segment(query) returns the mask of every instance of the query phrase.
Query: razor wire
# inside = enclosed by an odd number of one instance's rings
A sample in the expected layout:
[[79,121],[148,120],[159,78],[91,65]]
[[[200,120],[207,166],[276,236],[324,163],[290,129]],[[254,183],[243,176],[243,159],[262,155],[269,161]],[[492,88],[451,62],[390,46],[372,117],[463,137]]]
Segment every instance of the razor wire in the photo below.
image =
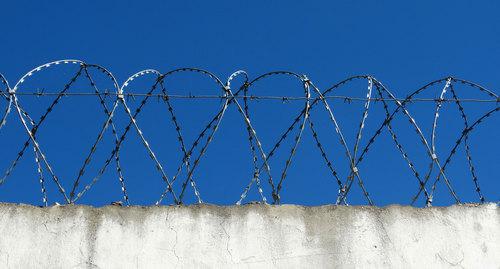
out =
[[[130,205],[126,176],[120,160],[120,153],[130,130],[134,130],[165,186],[155,204],[160,204],[168,194],[175,204],[183,204],[189,185],[198,203],[203,203],[202,194],[196,182],[204,179],[199,173],[199,167],[210,147],[229,108],[234,106],[244,125],[252,167],[248,184],[242,184],[243,191],[236,202],[237,206],[243,203],[251,189],[255,186],[262,203],[268,204],[267,194],[272,198],[272,204],[280,204],[283,189],[295,156],[304,137],[310,133],[313,142],[336,186],[336,204],[348,204],[350,192],[356,182],[369,206],[376,204],[368,191],[365,180],[370,180],[365,170],[361,176],[362,163],[370,150],[385,129],[418,184],[418,190],[411,200],[412,206],[423,193],[426,207],[432,205],[438,184],[442,180],[455,203],[462,203],[454,187],[457,182],[452,180],[446,170],[456,155],[459,146],[463,146],[467,167],[480,203],[488,201],[481,190],[476,164],[473,160],[470,136],[472,131],[500,110],[500,100],[497,94],[478,84],[450,76],[430,82],[403,98],[398,98],[377,79],[369,75],[352,76],[335,84],[323,91],[305,75],[287,71],[269,72],[251,79],[245,71],[234,72],[225,82],[213,73],[199,68],[180,68],[164,73],[148,68],[131,76],[120,85],[112,73],[103,67],[77,60],[60,60],[39,66],[24,75],[12,88],[5,77],[0,73],[0,94],[4,107],[0,120],[0,136],[8,123],[19,120],[26,136],[26,140],[0,179],[0,187],[5,184],[30,146],[33,150],[36,174],[38,174],[43,206],[49,205],[45,172],[49,175],[64,201],[69,204],[75,203],[97,183],[113,162],[115,166],[124,205]],[[87,152],[69,191],[65,189],[37,135],[40,128],[63,98],[63,97],[96,96],[105,117],[93,142]],[[163,103],[179,144],[180,163],[166,163],[158,157],[149,141],[148,134],[142,129],[138,116],[151,98],[157,98]],[[277,139],[272,143],[263,143],[258,133],[270,131],[256,128],[256,113],[252,113],[251,101],[261,101],[302,102],[303,108],[298,110],[287,128],[277,131]],[[186,140],[183,124],[173,103],[174,99],[219,99],[222,103],[191,141]],[[30,91],[23,88],[24,83],[48,69],[66,65],[77,65],[77,70],[59,91]],[[439,134],[439,116],[445,109],[443,104],[453,104],[462,121],[463,129],[448,152],[438,152]],[[181,73],[188,73],[208,78],[214,83],[207,88],[220,91],[209,95],[171,94],[166,81]],[[393,123],[397,117],[406,118],[417,135],[429,167],[422,171],[415,165],[416,156],[410,156]],[[256,84],[265,84],[267,79],[272,77],[288,77],[297,81],[296,91],[302,92],[301,96],[251,95]],[[362,111],[355,127],[355,136],[351,139],[346,135],[345,126],[340,123],[334,106],[329,103],[333,100],[342,100],[350,105],[354,101],[362,101]],[[111,130],[114,145],[95,175],[89,177],[87,171],[107,130]],[[434,106],[430,135],[426,135],[422,126],[411,111],[410,105],[418,102],[433,102]],[[44,97],[52,100],[38,120],[34,120],[20,98],[26,96]],[[331,94],[355,81],[366,81],[366,97]],[[492,104],[492,108],[474,119],[464,106],[466,102]],[[129,86],[137,80],[147,76],[154,76],[147,92],[127,92]],[[321,114],[326,117],[336,133],[321,136],[315,117]],[[485,98],[460,98],[456,86],[462,85],[488,97]],[[89,70],[100,71],[113,86],[113,91],[103,90]],[[124,110],[127,125],[121,129],[114,123],[118,109]],[[369,117],[374,103],[382,104],[384,118]],[[443,86],[437,98],[424,98],[422,94],[439,85]],[[81,93],[74,85],[77,80],[84,81],[90,89]],[[366,124],[379,121],[373,134],[366,134]],[[142,98],[134,110],[128,103],[129,98]],[[339,150],[344,152],[345,160],[335,159],[331,156]],[[325,145],[333,139],[341,146],[332,150]],[[285,161],[281,166],[273,161],[279,153]],[[242,77],[243,82],[235,88],[233,80]],[[288,153],[282,149],[285,143],[291,144]],[[280,171],[279,176],[273,177],[272,171]],[[173,184],[179,180],[180,187],[175,189]],[[346,162],[348,167],[341,167],[340,162]],[[17,112],[17,117],[10,115],[13,110]],[[338,172],[347,168],[347,173]]]

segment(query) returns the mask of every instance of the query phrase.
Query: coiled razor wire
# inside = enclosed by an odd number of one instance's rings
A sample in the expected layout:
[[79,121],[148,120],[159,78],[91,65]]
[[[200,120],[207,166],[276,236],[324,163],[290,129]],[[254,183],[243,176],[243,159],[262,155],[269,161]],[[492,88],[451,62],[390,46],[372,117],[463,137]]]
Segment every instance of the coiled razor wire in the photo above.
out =
[[[168,194],[174,203],[182,205],[188,185],[192,189],[198,203],[204,203],[195,179],[195,173],[215,136],[228,108],[234,106],[243,120],[250,150],[252,166],[251,176],[236,204],[240,205],[247,197],[249,192],[255,184],[262,203],[268,203],[265,189],[269,189],[273,204],[281,204],[281,193],[295,154],[308,127],[320,155],[338,188],[336,204],[348,204],[348,198],[354,182],[358,184],[368,204],[375,205],[365,185],[366,178],[361,176],[360,165],[375,142],[385,128],[418,184],[418,190],[411,200],[412,206],[423,193],[425,205],[431,207],[438,184],[441,178],[456,203],[462,203],[446,170],[456,153],[459,146],[463,145],[468,168],[480,203],[487,201],[481,190],[476,167],[473,161],[469,137],[471,133],[480,124],[500,110],[500,100],[497,94],[475,83],[453,77],[446,77],[429,83],[403,98],[399,99],[377,79],[368,75],[350,77],[322,91],[305,75],[287,71],[270,72],[251,79],[245,71],[236,71],[224,82],[211,72],[195,68],[180,68],[164,73],[151,69],[141,71],[127,78],[121,86],[111,72],[101,66],[77,60],[60,60],[41,65],[26,73],[12,88],[4,76],[0,73],[0,97],[5,105],[0,116],[0,135],[13,109],[28,138],[0,179],[0,188],[9,177],[30,145],[34,153],[35,169],[38,174],[43,205],[47,207],[49,203],[44,173],[48,173],[65,202],[69,204],[75,203],[97,183],[113,161],[116,167],[116,175],[119,182],[125,205],[130,205],[123,168],[120,161],[120,151],[130,129],[134,129],[166,187],[155,204],[160,204]],[[60,179],[51,165],[37,136],[37,131],[64,96],[89,96],[96,96],[105,115],[105,119],[80,168],[69,192],[64,189]],[[140,126],[137,118],[152,96],[161,99],[168,113],[170,121],[175,130],[180,149],[181,163],[167,165],[158,158]],[[253,100],[303,101],[303,106],[277,140],[267,153],[253,122],[250,103]],[[187,141],[183,134],[182,124],[171,100],[176,99],[221,99],[221,105],[209,119],[193,141]],[[54,92],[29,92],[20,90],[26,81],[44,71],[58,65],[77,65],[78,69],[64,86]],[[209,95],[170,95],[165,80],[179,73],[191,73],[210,78],[219,91]],[[463,122],[463,129],[449,152],[437,152],[439,116],[445,103],[454,104]],[[427,171],[419,171],[397,134],[392,121],[399,115],[408,119],[411,127],[417,134],[429,163]],[[354,137],[351,141],[345,134],[329,101],[342,98],[346,102],[364,101],[363,108]],[[303,96],[273,96],[251,95],[255,84],[265,82],[268,77],[285,76],[298,80],[297,88],[302,90]],[[84,186],[80,185],[105,133],[110,128],[115,144],[102,165]],[[416,102],[435,102],[430,140],[424,133],[409,109],[409,104]],[[52,101],[38,120],[33,119],[21,104],[19,96],[31,96],[52,97]],[[370,120],[374,122],[379,121],[375,132],[368,136],[368,142],[363,147],[362,142],[372,102],[381,102],[385,118]],[[348,164],[348,173],[344,175],[338,172],[339,161],[331,158],[333,152],[325,146],[324,139],[336,136]],[[366,81],[366,98],[332,95],[332,92],[357,80]],[[291,137],[291,148],[285,159],[279,176],[273,178],[270,163],[284,142]],[[314,108],[318,105],[323,108],[336,134],[321,137],[313,118],[322,111]],[[466,102],[480,102],[494,104],[492,108],[472,121],[464,106]],[[153,75],[154,81],[146,92],[138,93],[125,91],[136,79]],[[488,99],[461,99],[456,89],[456,85],[464,85],[485,95]],[[89,70],[100,71],[113,84],[114,91],[102,90]],[[120,107],[125,112],[128,124],[121,130],[115,125],[114,116]],[[418,96],[437,84],[443,86],[438,98],[423,98]],[[86,80],[92,91],[78,92],[73,89],[77,79]],[[143,97],[138,106],[133,111],[126,101],[130,98]],[[240,76],[244,81],[235,88],[232,81]],[[174,190],[173,183],[181,180],[180,189]],[[105,104],[109,99],[113,105]],[[175,171],[171,176],[167,171]],[[437,175],[432,181],[433,172]],[[390,105],[396,105],[391,111]]]

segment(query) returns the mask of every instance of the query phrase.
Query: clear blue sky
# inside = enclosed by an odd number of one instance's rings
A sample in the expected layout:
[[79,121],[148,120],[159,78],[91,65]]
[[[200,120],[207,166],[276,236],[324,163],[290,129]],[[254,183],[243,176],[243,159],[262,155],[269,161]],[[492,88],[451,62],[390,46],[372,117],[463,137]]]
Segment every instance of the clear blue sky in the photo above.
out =
[[[238,69],[245,69],[251,77],[275,70],[289,70],[308,75],[322,90],[351,75],[370,74],[381,81],[398,96],[402,97],[432,80],[451,75],[479,83],[498,94],[500,53],[500,4],[496,1],[419,1],[414,3],[394,1],[194,1],[7,1],[1,5],[0,70],[13,85],[24,73],[40,64],[59,59],[71,58],[106,66],[121,82],[137,71],[151,67],[163,72],[180,67],[197,67],[209,70],[224,79]],[[251,177],[250,156],[241,119],[234,107],[229,109],[218,133],[195,177],[206,202],[224,204],[234,203]],[[98,103],[87,101],[95,113],[81,101],[72,100],[40,130],[40,142],[48,151],[47,155],[68,190],[74,177],[104,118]],[[362,167],[365,183],[377,204],[407,203],[417,187],[416,182],[385,131]],[[282,196],[285,203],[322,204],[335,202],[336,187],[312,141],[310,131],[306,129],[304,138],[285,183]],[[163,186],[136,134],[132,132],[125,143],[123,155],[124,169],[132,204],[150,204],[154,202]],[[497,114],[471,137],[472,152],[484,193],[488,200],[499,200],[498,157],[500,128]],[[179,153],[171,123],[163,105],[155,101],[138,120],[171,177],[178,163]],[[0,200],[40,204],[41,199],[31,147],[15,172],[0,189]],[[256,112],[255,120],[267,149],[300,108],[302,104],[260,103],[263,112]],[[195,108],[190,102],[177,101],[187,138],[191,139],[220,103],[206,101]],[[0,131],[1,148],[0,169],[4,171],[26,138],[13,112],[6,127]],[[121,199],[113,166],[81,202],[98,205]],[[450,176],[464,201],[477,201],[461,146]],[[334,108],[352,143],[362,109],[362,103],[357,103],[356,109],[341,102]],[[178,94],[199,93],[215,85],[181,75],[171,83]],[[444,153],[459,134],[460,121],[456,123],[456,130],[451,130],[458,114],[449,112],[440,118],[445,122],[439,133]],[[329,150],[332,156],[343,157],[334,132],[325,119],[324,110],[318,108],[318,123],[324,141],[333,141]],[[400,138],[416,151],[413,155],[423,175],[429,163],[419,151],[418,141],[409,127],[402,123]],[[300,95],[300,86],[293,90],[283,89],[288,82],[274,81],[261,85],[261,91],[254,94]],[[432,108],[432,104],[425,106],[414,105],[417,119],[421,111],[422,127],[429,139],[432,125]],[[363,145],[383,118],[381,105],[374,105],[375,112],[369,115],[370,126],[364,136]],[[68,80],[58,75],[48,73],[43,81],[33,87],[60,87]],[[27,111],[40,116],[37,104],[50,102],[24,96],[21,100]],[[358,96],[365,96],[366,83],[362,82],[337,93]],[[63,201],[46,174],[50,202]],[[440,183],[437,190],[442,198],[436,204],[447,204],[451,202],[445,186]],[[356,186],[350,199],[353,204],[363,204],[364,200]],[[278,178],[284,159],[276,159],[273,178]],[[488,97],[474,94],[471,88],[463,88],[462,97]],[[438,86],[422,97],[437,97],[442,86]],[[339,171],[345,179],[346,168],[339,163]],[[470,105],[473,112],[486,107]],[[250,201],[259,199],[253,189]],[[192,193],[189,189],[188,201],[192,201]],[[139,102],[130,103],[134,109]],[[267,185],[267,198],[271,199]],[[77,126],[74,119],[83,123]]]

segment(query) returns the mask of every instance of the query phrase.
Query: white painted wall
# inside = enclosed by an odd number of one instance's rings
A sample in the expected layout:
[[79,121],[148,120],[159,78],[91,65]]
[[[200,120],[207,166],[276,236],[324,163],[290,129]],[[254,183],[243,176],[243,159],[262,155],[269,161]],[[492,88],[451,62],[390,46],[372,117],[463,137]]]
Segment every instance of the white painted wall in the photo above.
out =
[[125,208],[114,206],[95,208],[84,206],[58,206],[47,208],[40,208],[24,205],[0,204],[0,268],[251,268],[463,268],[500,268],[500,208],[497,204],[455,206],[442,208],[435,207],[423,209],[395,206],[382,208],[333,206],[307,207],[287,205],[275,206],[249,205],[245,206],[221,207],[206,205],[176,207],[135,207]]

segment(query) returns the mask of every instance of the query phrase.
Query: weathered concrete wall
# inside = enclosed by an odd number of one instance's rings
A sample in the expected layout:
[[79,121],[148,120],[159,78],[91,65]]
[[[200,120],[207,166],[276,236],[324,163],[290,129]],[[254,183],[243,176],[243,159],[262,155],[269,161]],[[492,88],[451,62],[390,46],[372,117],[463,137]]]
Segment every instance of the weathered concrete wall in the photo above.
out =
[[220,207],[207,205],[178,207],[139,207],[123,208],[116,206],[97,208],[82,206],[59,206],[44,208],[22,205],[0,204],[0,268],[232,268],[236,267],[247,268],[376,268],[381,267],[404,268],[445,268],[449,267],[482,268],[500,268],[500,209],[497,204],[459,206],[419,209],[409,207],[391,206],[383,208],[365,207],[323,206],[319,207],[250,205],[238,207]]

